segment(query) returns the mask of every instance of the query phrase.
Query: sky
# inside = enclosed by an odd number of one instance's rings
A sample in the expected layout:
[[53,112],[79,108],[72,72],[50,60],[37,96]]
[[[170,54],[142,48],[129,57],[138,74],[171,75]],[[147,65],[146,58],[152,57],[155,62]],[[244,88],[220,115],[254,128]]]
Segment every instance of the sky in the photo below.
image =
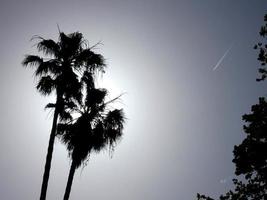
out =
[[[104,55],[108,67],[105,74],[99,81],[99,85],[108,88],[112,97],[124,93],[117,107],[125,110],[127,119],[122,140],[118,144],[112,156],[107,151],[91,155],[86,167],[77,170],[74,178],[70,199],[119,200],[178,200],[187,200],[196,199],[196,194],[200,193],[217,197],[232,187],[231,180],[234,176],[233,147],[240,144],[245,135],[242,130],[243,123],[241,119],[242,115],[249,112],[251,105],[258,103],[258,97],[266,95],[266,83],[256,83],[258,62],[257,53],[252,47],[260,40],[258,33],[267,9],[267,2],[263,0],[252,1],[248,0],[141,0],[132,1],[128,0],[69,0],[25,1],[4,0],[0,1],[0,93],[1,97],[0,136],[0,194],[2,200],[38,199],[39,197],[49,135],[52,123],[52,112],[43,108],[47,103],[54,101],[54,97],[43,97],[35,90],[36,80],[33,75],[33,70],[23,68],[21,62],[26,54],[37,54],[36,48],[30,39],[35,35],[57,40],[58,34],[57,23],[63,32],[68,33],[80,31],[92,46],[101,40],[101,44],[96,51]],[[47,199],[62,199],[64,193],[71,161],[65,148],[58,139],[55,144],[47,195]]]

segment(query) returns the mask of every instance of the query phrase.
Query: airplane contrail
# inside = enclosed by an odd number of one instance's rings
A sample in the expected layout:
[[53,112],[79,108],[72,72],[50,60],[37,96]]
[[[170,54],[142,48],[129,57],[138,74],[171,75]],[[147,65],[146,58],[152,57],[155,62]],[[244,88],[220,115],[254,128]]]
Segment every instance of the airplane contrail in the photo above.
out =
[[215,71],[220,65],[231,49],[232,49],[233,45],[231,45],[226,51],[223,55],[219,60],[215,66],[214,66],[212,70]]

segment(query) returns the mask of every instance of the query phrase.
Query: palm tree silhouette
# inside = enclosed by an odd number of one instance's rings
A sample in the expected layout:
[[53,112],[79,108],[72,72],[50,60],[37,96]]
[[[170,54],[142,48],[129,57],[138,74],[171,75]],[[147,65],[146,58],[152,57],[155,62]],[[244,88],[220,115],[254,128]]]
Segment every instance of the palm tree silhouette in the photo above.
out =
[[75,32],[67,35],[63,32],[59,32],[59,36],[58,43],[50,39],[45,39],[41,37],[37,36],[32,39],[38,39],[37,50],[44,54],[45,58],[35,55],[26,55],[22,63],[23,66],[36,66],[35,75],[38,79],[38,83],[36,87],[39,92],[44,95],[49,95],[54,92],[56,95],[56,102],[47,104],[46,108],[54,108],[54,113],[52,127],[50,135],[42,184],[40,198],[40,200],[45,200],[48,183],[51,164],[54,142],[56,134],[56,128],[58,117],[60,121],[71,120],[70,110],[74,106],[74,102],[81,102],[82,95],[81,92],[81,84],[79,78],[79,74],[81,74],[86,70],[93,72],[99,71],[104,72],[105,64],[102,55],[94,53],[81,33]]
[[57,132],[59,136],[68,149],[72,162],[70,169],[66,188],[64,196],[64,200],[68,200],[70,193],[75,170],[81,166],[89,157],[92,152],[98,152],[107,147],[113,150],[118,140],[122,135],[123,125],[125,120],[123,110],[113,109],[115,110],[109,110],[107,106],[119,97],[105,103],[105,98],[108,92],[104,89],[99,89],[95,88],[93,78],[91,73],[85,72],[82,80],[85,84],[86,92],[85,97],[82,102],[77,104],[75,108],[73,108],[74,112],[77,112],[80,116],[76,119],[63,123],[59,123]]

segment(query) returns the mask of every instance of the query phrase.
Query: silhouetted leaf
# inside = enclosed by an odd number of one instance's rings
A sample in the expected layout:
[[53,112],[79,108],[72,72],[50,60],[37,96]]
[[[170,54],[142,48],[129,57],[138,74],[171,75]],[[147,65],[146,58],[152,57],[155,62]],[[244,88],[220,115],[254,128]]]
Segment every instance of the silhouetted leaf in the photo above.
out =
[[49,39],[42,39],[39,43],[38,41],[37,47],[38,51],[42,52],[46,55],[49,55],[53,56],[58,57],[60,49],[60,48],[57,43],[53,40]]
[[56,87],[55,80],[52,79],[51,76],[43,76],[39,81],[36,87],[38,90],[39,91],[43,94],[45,95],[49,95]]
[[31,66],[39,66],[42,62],[43,64],[43,59],[38,56],[32,55],[26,55],[23,61],[22,60],[22,65],[26,66],[30,65]]

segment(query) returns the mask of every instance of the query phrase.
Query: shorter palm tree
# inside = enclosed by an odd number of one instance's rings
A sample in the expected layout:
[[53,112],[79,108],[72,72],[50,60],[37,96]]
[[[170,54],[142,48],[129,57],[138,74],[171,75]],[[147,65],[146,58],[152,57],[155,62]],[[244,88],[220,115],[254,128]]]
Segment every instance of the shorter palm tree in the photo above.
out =
[[62,123],[58,124],[58,135],[63,142],[67,147],[70,156],[72,160],[71,168],[70,169],[67,184],[64,196],[64,200],[68,200],[70,193],[75,170],[81,166],[89,157],[92,152],[98,152],[107,147],[113,150],[118,140],[122,135],[123,126],[125,119],[124,114],[122,110],[115,109],[111,111],[107,109],[107,105],[118,99],[116,98],[108,102],[104,102],[108,92],[104,89],[99,89],[95,88],[92,74],[88,72],[85,72],[82,79],[86,89],[86,94],[82,102],[77,104],[73,111],[80,115],[78,118],[67,123]]

